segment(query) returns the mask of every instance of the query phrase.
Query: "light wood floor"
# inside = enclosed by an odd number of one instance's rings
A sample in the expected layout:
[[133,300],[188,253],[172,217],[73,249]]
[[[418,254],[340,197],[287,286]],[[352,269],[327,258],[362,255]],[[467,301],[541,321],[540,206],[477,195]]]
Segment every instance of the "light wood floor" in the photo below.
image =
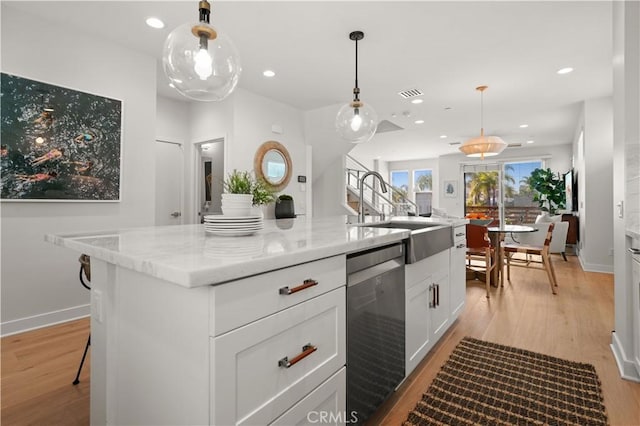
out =
[[552,294],[544,271],[516,268],[511,271],[511,285],[507,281],[504,288],[492,288],[491,298],[486,300],[484,283],[468,280],[466,306],[460,317],[436,346],[392,397],[382,406],[367,424],[374,425],[399,425],[405,420],[408,412],[413,408],[460,340],[467,336],[521,348],[579,362],[585,362],[594,365],[600,379],[610,425],[640,425],[640,384],[621,379],[610,348],[611,332],[614,328],[613,275],[583,272],[576,256],[568,256],[568,262],[564,262],[559,256],[553,254],[552,258],[559,286],[556,297]]
[[[519,268],[512,269],[512,284],[500,289],[492,288],[492,299],[486,300],[483,282],[467,281],[467,302],[464,312],[439,343],[402,386],[370,421],[370,425],[399,425],[420,398],[457,343],[465,336],[469,336],[544,353],[571,360],[590,363],[595,366],[601,381],[610,423],[614,425],[640,425],[640,385],[620,379],[609,345],[613,326],[613,275],[582,272],[576,257],[570,256],[568,263],[553,255],[559,285],[558,296],[552,296],[543,271],[532,271]],[[89,364],[85,365],[79,386],[72,385],[89,331],[89,325],[86,319],[2,339],[1,425],[89,425]]]

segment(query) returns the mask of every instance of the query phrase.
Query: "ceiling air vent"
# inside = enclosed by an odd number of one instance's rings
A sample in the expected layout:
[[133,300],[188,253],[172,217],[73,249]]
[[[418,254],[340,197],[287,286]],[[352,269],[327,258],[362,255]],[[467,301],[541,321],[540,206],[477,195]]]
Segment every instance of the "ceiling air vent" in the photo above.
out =
[[459,145],[462,143],[459,141],[455,142],[449,142],[450,147],[451,146]]
[[424,94],[421,90],[417,89],[411,89],[403,91],[402,91],[398,93],[402,98],[406,99],[415,97],[420,96]]
[[522,144],[520,143],[511,143],[509,144],[508,144],[506,148],[517,148],[522,146]]
[[387,120],[382,120],[378,125],[376,131],[376,133],[392,132],[393,131],[404,130],[403,128]]

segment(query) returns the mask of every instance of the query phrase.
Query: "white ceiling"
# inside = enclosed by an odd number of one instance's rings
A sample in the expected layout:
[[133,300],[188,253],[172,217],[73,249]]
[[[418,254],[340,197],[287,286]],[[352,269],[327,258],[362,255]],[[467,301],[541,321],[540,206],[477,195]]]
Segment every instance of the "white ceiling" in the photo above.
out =
[[[211,23],[229,34],[239,50],[243,66],[240,87],[304,110],[310,110],[336,104],[350,101],[354,82],[354,42],[347,38],[352,30],[363,30],[366,36],[359,44],[359,83],[362,99],[372,105],[380,117],[400,125],[406,130],[376,136],[369,144],[385,160],[428,158],[458,151],[448,142],[461,141],[480,133],[480,98],[475,86],[489,85],[484,95],[484,134],[496,134],[510,143],[524,143],[530,139],[536,140],[534,146],[571,143],[582,100],[612,95],[612,30],[611,2],[583,1],[484,2],[434,1],[387,2],[371,1],[308,1],[258,2],[213,0]],[[197,0],[143,2],[135,1],[3,2],[3,6],[16,8],[79,30],[79,36],[105,38],[159,58],[164,40],[171,30],[183,23],[197,20]],[[422,89],[424,104],[414,105],[398,96],[399,90]],[[148,16],[158,16],[168,25],[162,30],[150,29],[144,22]],[[161,73],[158,77],[159,94],[180,97],[172,93]],[[559,76],[555,71],[568,65],[576,70],[572,73]],[[270,80],[261,75],[268,67],[278,74]],[[418,118],[426,122],[421,125],[413,124]]]

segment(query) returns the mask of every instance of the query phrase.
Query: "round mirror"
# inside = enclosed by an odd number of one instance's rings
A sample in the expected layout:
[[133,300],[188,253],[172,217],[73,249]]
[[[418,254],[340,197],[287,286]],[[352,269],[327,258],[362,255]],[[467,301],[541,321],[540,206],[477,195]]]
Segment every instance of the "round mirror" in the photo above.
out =
[[254,160],[254,170],[257,176],[265,181],[272,189],[277,191],[283,189],[288,183],[290,179],[292,171],[292,166],[291,159],[287,150],[283,145],[275,141],[269,141],[262,144],[257,151]]

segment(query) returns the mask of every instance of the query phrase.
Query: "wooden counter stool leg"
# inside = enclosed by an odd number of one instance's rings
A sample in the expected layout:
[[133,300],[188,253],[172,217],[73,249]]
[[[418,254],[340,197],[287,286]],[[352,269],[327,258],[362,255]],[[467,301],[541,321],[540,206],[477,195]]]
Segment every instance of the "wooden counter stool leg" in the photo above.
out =
[[491,254],[490,250],[487,249],[485,252],[486,274],[485,272],[486,290],[486,297],[490,299],[490,289],[491,273],[492,269],[491,264]]

